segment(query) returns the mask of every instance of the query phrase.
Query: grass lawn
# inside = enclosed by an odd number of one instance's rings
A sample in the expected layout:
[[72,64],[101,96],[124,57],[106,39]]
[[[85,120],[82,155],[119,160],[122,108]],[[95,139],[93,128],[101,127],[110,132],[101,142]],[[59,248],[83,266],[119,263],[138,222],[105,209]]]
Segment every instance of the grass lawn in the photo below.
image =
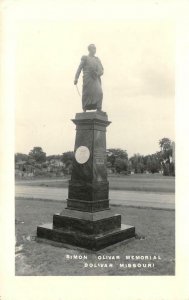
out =
[[[133,175],[125,176],[121,175],[115,176],[109,176],[108,181],[109,181],[110,189],[118,190],[141,191],[150,192],[175,193],[175,178],[171,177],[163,176],[159,174],[135,174]],[[16,182],[16,184],[21,184],[25,185],[38,186],[61,187],[67,187],[69,179],[63,178],[65,179],[58,178],[60,179],[41,179],[25,180]]]
[[[99,251],[96,253],[86,250],[70,247],[66,248],[56,247],[49,244],[36,242],[35,239],[37,225],[52,222],[52,218],[54,213],[60,212],[65,204],[54,201],[26,199],[16,199],[16,226],[16,275],[23,275],[30,276],[39,275],[43,276],[80,275],[157,275],[174,275],[175,261],[174,263],[175,253],[175,212],[173,211],[132,208],[127,208],[123,206],[112,207],[112,211],[122,214],[122,223],[133,225],[136,227],[137,238],[129,242],[123,242]],[[148,260],[144,261],[141,260],[137,261],[125,260],[126,255],[152,256],[159,255],[161,259],[152,261]],[[120,263],[125,264],[137,263],[154,264],[152,268],[141,267],[134,268],[124,267],[120,267]],[[112,263],[113,267],[84,267],[84,262],[95,264],[99,263],[101,264]],[[103,260],[98,261],[97,256],[99,255],[120,256],[120,260]],[[81,260],[67,259],[66,255],[87,255],[87,260]]]

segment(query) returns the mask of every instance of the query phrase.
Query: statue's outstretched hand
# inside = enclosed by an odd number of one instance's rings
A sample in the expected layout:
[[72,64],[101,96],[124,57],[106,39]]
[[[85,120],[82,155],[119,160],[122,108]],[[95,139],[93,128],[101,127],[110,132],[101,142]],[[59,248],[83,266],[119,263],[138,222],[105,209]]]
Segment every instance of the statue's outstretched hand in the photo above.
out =
[[79,81],[75,79],[74,81],[74,85],[76,85],[78,82]]

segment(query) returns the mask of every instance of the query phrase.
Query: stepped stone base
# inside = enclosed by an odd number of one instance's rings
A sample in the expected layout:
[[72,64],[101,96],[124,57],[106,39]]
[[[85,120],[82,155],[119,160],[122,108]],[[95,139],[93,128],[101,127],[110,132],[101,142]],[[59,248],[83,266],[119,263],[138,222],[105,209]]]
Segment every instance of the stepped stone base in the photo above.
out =
[[135,235],[135,228],[132,226],[121,224],[121,228],[110,231],[103,234],[89,235],[67,230],[58,229],[54,229],[52,223],[51,223],[40,226],[38,226],[37,231],[37,236],[40,238],[44,238],[53,241],[72,245],[96,251],[104,248],[108,246],[127,239],[133,238]]
[[110,210],[93,213],[76,211],[67,209],[65,209],[59,214],[55,214],[53,217],[53,224],[47,224],[37,227],[37,235],[39,238],[43,238],[58,242],[69,244],[92,250],[99,250],[108,246],[124,240],[131,238],[135,236],[135,229],[133,226],[121,224],[121,215],[117,214],[113,214]]

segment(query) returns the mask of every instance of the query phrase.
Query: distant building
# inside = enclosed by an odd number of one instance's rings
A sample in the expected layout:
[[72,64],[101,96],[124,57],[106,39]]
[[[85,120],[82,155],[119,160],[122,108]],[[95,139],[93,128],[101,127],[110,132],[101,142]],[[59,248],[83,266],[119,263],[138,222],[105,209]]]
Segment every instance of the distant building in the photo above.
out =
[[20,178],[25,178],[30,177],[30,178],[34,176],[35,172],[35,167],[31,165],[31,164],[26,161],[19,161],[15,163],[15,177]]
[[54,158],[49,160],[49,165],[57,167],[63,167],[64,165],[64,163],[60,160],[62,159],[58,159]]

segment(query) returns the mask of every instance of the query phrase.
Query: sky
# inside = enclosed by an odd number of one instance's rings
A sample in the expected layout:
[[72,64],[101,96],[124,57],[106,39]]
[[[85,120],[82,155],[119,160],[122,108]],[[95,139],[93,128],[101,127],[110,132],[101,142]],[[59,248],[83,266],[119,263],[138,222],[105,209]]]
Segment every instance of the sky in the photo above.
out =
[[[22,6],[22,14],[15,22],[15,57],[16,65],[15,69],[16,103],[15,117],[16,123],[16,139],[15,152],[28,153],[35,146],[41,146],[47,155],[60,154],[66,151],[73,151],[75,138],[75,126],[71,121],[77,112],[81,112],[81,99],[73,83],[74,77],[82,55],[87,54],[87,45],[93,42],[97,48],[97,55],[101,60],[104,67],[104,74],[102,78],[102,86],[104,95],[102,109],[107,112],[111,124],[107,129],[107,148],[121,148],[127,150],[129,156],[138,153],[145,155],[159,151],[158,140],[165,137],[175,140],[174,123],[174,88],[175,28],[174,24],[169,18],[130,17],[122,10],[121,15],[114,16],[113,9],[109,15],[99,16],[97,7],[86,15],[87,8],[79,7],[80,11],[74,10],[68,5],[69,17],[65,10],[60,13],[58,4],[54,9],[54,15],[47,10],[40,15],[36,15],[36,9],[29,9]],[[78,87],[81,94],[82,88],[82,76],[80,76]]]

